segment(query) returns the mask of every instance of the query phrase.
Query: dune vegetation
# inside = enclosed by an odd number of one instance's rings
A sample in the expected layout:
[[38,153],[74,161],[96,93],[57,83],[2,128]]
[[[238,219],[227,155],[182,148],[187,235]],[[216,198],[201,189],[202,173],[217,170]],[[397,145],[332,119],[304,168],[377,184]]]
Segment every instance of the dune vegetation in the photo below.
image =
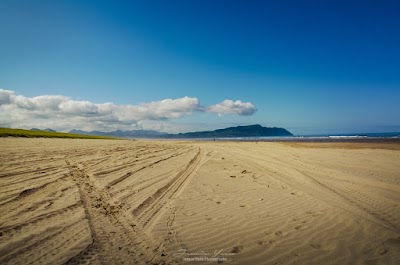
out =
[[16,137],[37,138],[39,137],[44,138],[67,138],[88,139],[118,139],[116,138],[101,136],[85,135],[77,134],[63,133],[59,132],[37,131],[20,129],[4,128],[0,128],[0,137]]

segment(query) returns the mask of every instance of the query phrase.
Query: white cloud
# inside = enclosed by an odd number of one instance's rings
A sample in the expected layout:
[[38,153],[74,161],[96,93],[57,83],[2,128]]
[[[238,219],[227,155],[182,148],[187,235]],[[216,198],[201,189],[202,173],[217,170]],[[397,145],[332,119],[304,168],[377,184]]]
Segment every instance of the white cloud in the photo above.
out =
[[228,114],[247,115],[251,115],[256,112],[257,109],[255,107],[252,103],[248,102],[243,102],[239,100],[235,101],[229,100],[225,100],[220,103],[211,106],[207,108],[207,111],[211,112],[216,113],[221,116],[222,115]]
[[13,91],[0,89],[0,106],[5,104],[9,104],[10,103],[10,99],[13,94]]
[[119,129],[123,130],[142,129],[153,129],[172,128],[168,123],[170,119],[176,119],[190,115],[194,112],[212,112],[220,115],[228,114],[251,115],[256,110],[252,103],[244,103],[237,101],[226,100],[219,104],[208,107],[204,107],[200,105],[199,98],[184,97],[176,99],[168,99],[135,105],[119,105],[112,103],[103,103],[99,104],[88,101],[79,101],[63,95],[44,95],[30,98],[20,95],[16,95],[13,91],[0,89],[0,126],[19,128],[30,128],[34,127],[43,128],[50,128],[60,130],[80,129],[85,130],[103,130],[107,131]]

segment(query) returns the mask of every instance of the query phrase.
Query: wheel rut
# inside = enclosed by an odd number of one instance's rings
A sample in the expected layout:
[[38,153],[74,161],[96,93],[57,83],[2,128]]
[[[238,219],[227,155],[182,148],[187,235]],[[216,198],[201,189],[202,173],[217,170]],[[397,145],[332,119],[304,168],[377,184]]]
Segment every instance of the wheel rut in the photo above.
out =
[[131,213],[138,218],[143,227],[146,227],[149,223],[168,201],[168,199],[174,198],[182,186],[190,176],[194,173],[202,158],[202,151],[199,149],[195,155],[183,170],[177,173],[178,174],[165,185],[158,189],[153,195],[149,197],[145,200],[136,208]]
[[162,209],[167,203],[169,199],[175,198],[185,183],[196,171],[203,157],[203,152],[199,148],[186,166],[177,171],[169,173],[174,175],[172,179],[154,193],[133,210],[126,212],[123,206],[115,202],[107,187],[102,187],[94,175],[88,174],[75,162],[67,159],[66,162],[70,176],[78,188],[82,206],[90,229],[91,239],[91,243],[79,253],[68,261],[68,264],[81,264],[90,261],[91,264],[169,264],[174,261],[169,257],[163,255],[163,250],[164,242],[158,242],[151,237],[149,227],[150,223],[155,222],[160,215]]
[[79,260],[79,255],[85,256],[89,256],[98,263],[103,264],[131,264],[137,261],[137,253],[133,252],[135,233],[132,229],[127,228],[124,224],[125,220],[118,214],[119,210],[118,205],[114,205],[111,199],[105,191],[97,187],[96,180],[91,177],[76,165],[68,160],[66,162],[70,170],[71,177],[78,187],[81,200],[85,211],[85,215],[89,225],[92,242],[87,248],[76,257],[71,259],[70,263]]

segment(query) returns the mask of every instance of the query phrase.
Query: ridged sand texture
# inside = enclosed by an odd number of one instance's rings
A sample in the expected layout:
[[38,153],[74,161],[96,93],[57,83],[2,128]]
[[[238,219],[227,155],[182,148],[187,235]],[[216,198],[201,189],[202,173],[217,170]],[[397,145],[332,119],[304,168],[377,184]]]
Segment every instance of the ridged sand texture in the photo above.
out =
[[316,144],[236,142],[154,141],[52,139],[29,139],[7,138],[0,141],[0,264],[210,264],[220,262],[231,264],[400,264],[400,144],[343,144],[333,143]]

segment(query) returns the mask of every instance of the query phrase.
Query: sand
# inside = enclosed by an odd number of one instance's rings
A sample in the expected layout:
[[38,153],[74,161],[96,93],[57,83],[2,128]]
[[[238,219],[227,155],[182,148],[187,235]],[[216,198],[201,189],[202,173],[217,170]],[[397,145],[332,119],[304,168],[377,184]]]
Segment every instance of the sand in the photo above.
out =
[[310,144],[254,142],[155,141],[47,139],[2,138],[0,144],[0,264],[211,264],[216,262],[231,264],[400,264],[400,151],[397,144]]

